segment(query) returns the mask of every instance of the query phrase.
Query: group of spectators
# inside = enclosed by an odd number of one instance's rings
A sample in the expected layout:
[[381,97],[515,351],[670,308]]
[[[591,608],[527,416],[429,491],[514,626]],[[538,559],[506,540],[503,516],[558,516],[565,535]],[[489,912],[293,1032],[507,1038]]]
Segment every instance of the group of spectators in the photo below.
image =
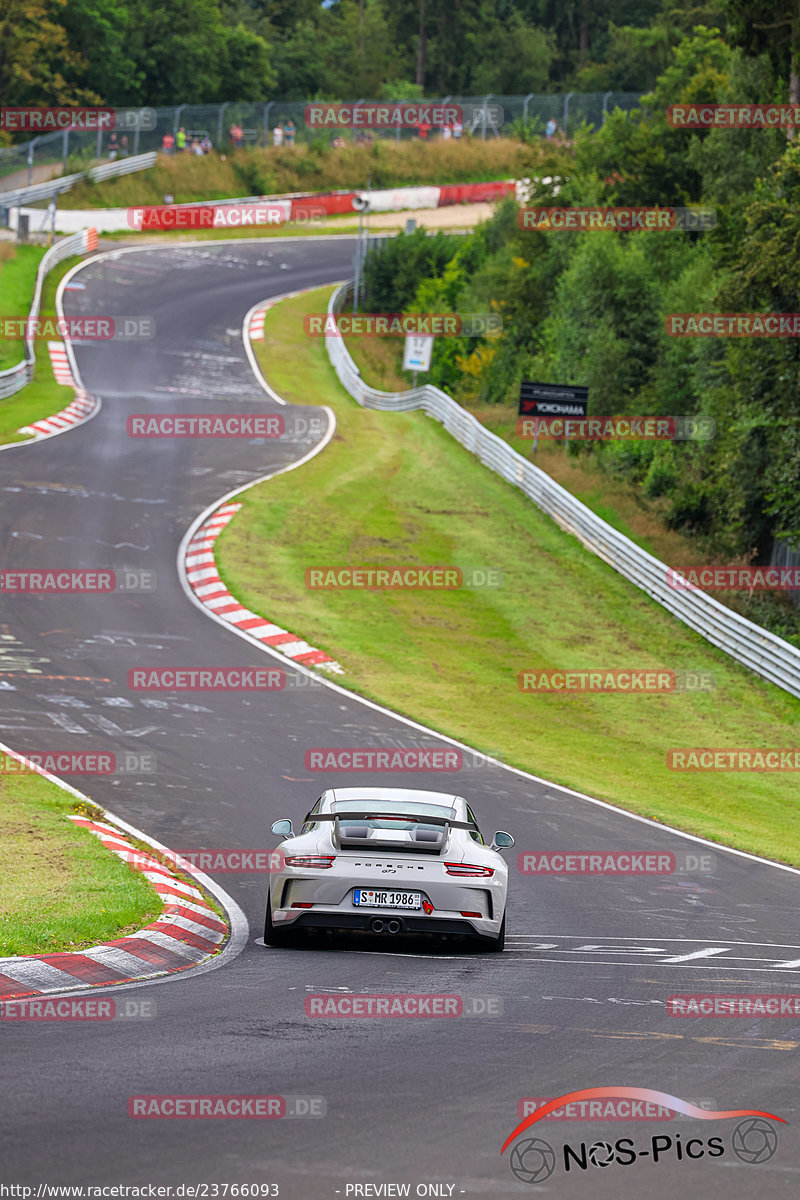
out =
[[174,136],[170,130],[162,136],[162,152],[167,155],[188,152],[196,156],[200,156],[210,153],[213,147],[207,132],[187,132],[184,127],[180,127]]
[[[181,126],[175,134],[168,132],[162,136],[162,152],[168,155],[185,152],[200,156],[210,153],[213,147],[207,132],[189,133]],[[464,125],[460,122],[442,126],[440,131],[427,122],[422,122],[416,127],[417,137],[426,141],[432,133],[440,132],[442,140],[461,139],[464,135]],[[285,123],[280,120],[271,130],[273,147],[294,146],[296,141],[296,125],[290,117]],[[128,152],[128,140],[125,134],[120,138],[113,132],[109,135],[108,150],[109,158],[115,159],[120,152],[124,157]],[[245,133],[240,124],[234,122],[229,128],[229,141],[232,148],[240,148],[244,145]],[[549,140],[561,141],[566,136],[552,117],[546,122],[545,137]],[[374,140],[372,134],[366,131],[357,131],[354,136],[355,143],[370,145]],[[342,148],[348,144],[341,134],[334,134],[331,139],[331,145],[335,148]]]

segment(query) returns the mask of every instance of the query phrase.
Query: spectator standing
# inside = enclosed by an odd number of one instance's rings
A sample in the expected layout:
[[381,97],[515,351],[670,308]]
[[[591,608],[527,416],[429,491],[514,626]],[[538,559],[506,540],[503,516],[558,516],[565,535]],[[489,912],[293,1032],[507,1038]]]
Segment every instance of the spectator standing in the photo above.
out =
[[449,124],[445,123],[442,128],[441,134],[442,140],[450,140],[452,137],[452,129]]
[[454,139],[461,139],[463,132],[463,124],[459,121],[453,122],[452,130],[452,134]]
[[545,133],[547,138],[551,139],[554,137],[557,127],[556,119],[551,118],[546,122]]
[[176,136],[176,144],[178,152],[184,152],[186,149],[186,145],[187,141],[185,127],[180,127]]
[[175,138],[172,133],[169,131],[162,136],[162,153],[169,155],[174,154]]
[[127,157],[129,152],[128,138],[126,134],[123,134],[120,139],[120,145],[121,153],[122,157]]
[[116,132],[112,131],[109,136],[108,145],[108,156],[111,161],[116,160],[119,149],[119,140]]
[[273,144],[275,147],[279,147],[283,145],[284,132],[282,124],[279,122],[273,129]]
[[203,137],[200,143],[200,146],[203,154],[208,154],[213,149],[212,144],[208,134],[206,133]]
[[418,128],[418,134],[419,138],[424,140],[427,139],[432,127],[428,122],[424,121],[419,123]]
[[288,146],[292,146],[295,144],[296,128],[292,119],[290,118],[286,123],[284,132],[285,134],[285,144]]

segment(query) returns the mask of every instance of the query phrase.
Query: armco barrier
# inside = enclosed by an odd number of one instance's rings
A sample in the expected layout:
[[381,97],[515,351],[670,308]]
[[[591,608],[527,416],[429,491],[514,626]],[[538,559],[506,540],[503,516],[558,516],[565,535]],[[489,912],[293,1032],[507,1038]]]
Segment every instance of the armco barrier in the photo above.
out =
[[[85,229],[71,237],[59,241],[46,252],[39,265],[34,296],[29,316],[35,319],[39,314],[43,282],[49,271],[60,262],[74,254],[84,254],[97,247],[97,237],[95,229]],[[0,372],[0,399],[6,398],[21,390],[33,377],[35,359],[32,334],[28,332],[25,340],[26,344],[25,358],[17,365]]]
[[[551,478],[482,425],[444,392],[430,384],[401,393],[384,393],[364,384],[341,336],[326,335],[328,356],[342,385],[361,406],[386,411],[422,411],[442,423],[460,444],[529,498],[567,532],[701,636],[768,681],[800,698],[800,650],[731,610],[703,591],[676,591],[667,584],[668,567],[607,524]],[[341,285],[331,297],[328,313],[339,313],[352,297],[352,283]]]
[[100,182],[123,175],[147,169],[155,165],[158,155],[156,150],[148,153],[107,163],[84,172],[58,177],[49,181],[0,194],[0,207],[10,209],[16,208],[50,198],[71,189],[74,184],[87,177],[94,182]]

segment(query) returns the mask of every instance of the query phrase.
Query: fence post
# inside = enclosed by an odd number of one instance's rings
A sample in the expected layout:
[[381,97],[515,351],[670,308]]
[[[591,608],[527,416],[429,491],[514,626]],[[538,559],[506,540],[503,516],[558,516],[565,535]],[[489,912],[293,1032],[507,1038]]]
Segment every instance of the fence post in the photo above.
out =
[[604,94],[602,110],[603,114],[603,119],[602,123],[604,124],[608,114],[607,104],[610,97],[613,93],[612,91],[609,91]]
[[34,151],[35,139],[32,139],[28,146],[27,164],[28,170],[28,186],[32,186],[32,179],[34,159]]
[[530,93],[525,97],[523,105],[523,126],[527,126],[527,114],[529,102],[533,99],[535,95],[534,93]]
[[270,101],[265,104],[263,116],[263,142],[265,149],[269,144],[268,134],[269,130],[268,119],[269,112],[274,102]]
[[173,132],[176,138],[179,126],[180,116],[181,113],[186,106],[184,103],[176,107],[174,117],[174,128]]
[[565,97],[564,108],[563,124],[565,136],[568,136],[568,127],[569,101],[574,94],[571,90]]
[[227,106],[228,102],[225,102],[220,105],[218,118],[217,141],[218,149],[222,146],[223,137],[224,113]]
[[482,119],[482,140],[485,140],[486,136],[486,127],[488,120],[488,111],[487,102],[493,94],[490,93],[483,98]]

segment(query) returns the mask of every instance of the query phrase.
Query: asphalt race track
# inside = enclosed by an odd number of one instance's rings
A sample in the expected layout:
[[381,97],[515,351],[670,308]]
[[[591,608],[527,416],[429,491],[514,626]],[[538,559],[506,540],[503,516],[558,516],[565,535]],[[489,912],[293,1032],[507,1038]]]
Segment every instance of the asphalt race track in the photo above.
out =
[[[365,950],[356,942],[274,951],[262,945],[265,875],[215,876],[246,914],[250,931],[243,953],[218,969],[125,990],[124,996],[154,1001],[154,1017],[113,1022],[0,1024],[0,1183],[85,1185],[276,1184],[283,1198],[398,1195],[380,1185],[410,1184],[409,1194],[482,1197],[537,1194],[571,1197],[796,1197],[800,1175],[797,1102],[800,1025],[797,1019],[671,1018],[664,1002],[672,994],[799,991],[798,874],[718,850],[713,873],[658,877],[532,878],[517,871],[517,852],[572,850],[709,852],[707,846],[510,771],[472,767],[449,774],[403,776],[402,783],[466,794],[487,834],[500,827],[513,833],[507,948],[503,956],[400,944]],[[179,583],[175,554],[188,525],[216,499],[309,453],[314,439],[137,439],[126,436],[125,417],[138,412],[278,412],[254,379],[241,340],[242,319],[255,302],[286,291],[349,277],[353,250],[349,238],[148,248],[89,260],[63,298],[65,312],[153,316],[158,330],[152,341],[75,347],[83,384],[104,402],[96,418],[62,436],[0,453],[4,566],[154,569],[158,587],[150,594],[4,598],[0,644],[3,701],[0,740],[24,753],[53,748],[155,754],[156,773],[70,780],[111,811],[172,848],[272,848],[271,821],[301,817],[329,781],[304,769],[304,752],[315,746],[434,747],[437,738],[286,666],[290,686],[275,692],[134,694],[125,681],[131,667],[278,665],[273,658],[211,620],[190,601]],[[542,1121],[522,1137],[543,1137],[556,1150],[557,1170],[539,1185],[517,1180],[500,1148],[519,1122],[518,1102],[602,1085],[648,1088],[719,1109],[757,1109],[783,1116],[777,1152],[765,1163],[745,1163],[731,1149],[735,1120]],[[145,1094],[262,1095],[323,1099],[325,1116],[264,1120],[142,1120],[127,1116],[128,1097]],[[492,1015],[439,1019],[322,1019],[305,1016],[307,994],[443,993],[491,1001]],[[565,1168],[561,1147],[633,1138],[636,1161]],[[722,1138],[724,1154],[677,1157],[680,1140]],[[651,1138],[672,1139],[655,1161]],[[367,774],[357,782],[398,782]]]

